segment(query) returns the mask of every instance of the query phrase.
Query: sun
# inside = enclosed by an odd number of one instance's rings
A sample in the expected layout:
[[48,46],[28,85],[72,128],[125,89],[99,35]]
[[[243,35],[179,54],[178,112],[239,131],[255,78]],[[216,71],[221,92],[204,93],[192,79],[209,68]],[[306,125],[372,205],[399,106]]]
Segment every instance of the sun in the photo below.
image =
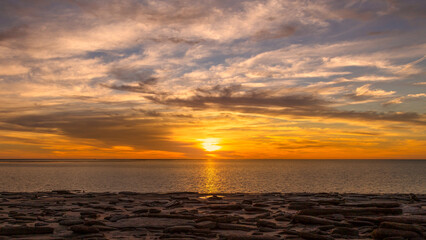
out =
[[222,148],[223,147],[216,145],[218,144],[220,139],[216,138],[208,138],[204,139],[200,139],[199,141],[203,142],[201,144],[204,149],[209,152],[216,151]]

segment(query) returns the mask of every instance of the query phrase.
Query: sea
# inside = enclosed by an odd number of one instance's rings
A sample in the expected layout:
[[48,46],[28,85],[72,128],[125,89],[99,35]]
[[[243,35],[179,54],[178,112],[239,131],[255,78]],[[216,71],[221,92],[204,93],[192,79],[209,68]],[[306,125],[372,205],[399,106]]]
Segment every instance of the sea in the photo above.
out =
[[60,190],[78,190],[88,192],[111,192],[130,191],[148,193],[192,192],[209,193],[256,193],[279,192],[285,193],[296,192],[380,193],[426,193],[426,160],[273,160],[267,159],[245,160],[116,160],[0,160],[0,192],[26,192]]

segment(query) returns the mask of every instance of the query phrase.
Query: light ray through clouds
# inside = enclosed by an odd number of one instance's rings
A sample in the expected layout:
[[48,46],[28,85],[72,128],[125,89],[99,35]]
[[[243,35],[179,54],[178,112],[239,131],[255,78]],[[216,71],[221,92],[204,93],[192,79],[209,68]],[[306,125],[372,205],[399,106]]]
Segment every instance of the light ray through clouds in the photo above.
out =
[[0,158],[410,158],[426,158],[426,84],[426,2],[419,0],[400,1],[384,0],[362,1],[342,1],[334,0],[312,1],[273,0],[223,1],[118,0],[94,1],[71,0],[53,1],[6,0],[0,3]]

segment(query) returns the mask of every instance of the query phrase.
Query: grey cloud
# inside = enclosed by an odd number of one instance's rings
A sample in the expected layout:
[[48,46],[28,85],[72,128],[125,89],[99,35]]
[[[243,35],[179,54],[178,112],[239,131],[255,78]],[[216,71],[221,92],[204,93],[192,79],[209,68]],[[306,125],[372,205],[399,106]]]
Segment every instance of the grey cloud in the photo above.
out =
[[56,129],[56,133],[65,135],[73,138],[90,139],[97,140],[108,146],[124,145],[133,147],[136,149],[142,149],[170,151],[189,153],[198,151],[187,144],[170,140],[171,126],[159,122],[158,119],[154,120],[150,119],[136,119],[129,117],[87,112],[58,112],[44,115],[24,115],[17,117],[7,119],[3,121],[16,126],[15,128],[20,128],[31,129],[35,131],[50,129]]
[[402,122],[422,125],[426,125],[425,116],[414,112],[407,112],[403,113],[393,112],[359,111],[341,110],[330,107],[331,102],[312,94],[304,93],[299,94],[295,93],[284,95],[277,95],[276,91],[268,90],[243,90],[240,85],[233,85],[224,87],[218,85],[211,88],[201,89],[197,89],[194,96],[187,98],[177,98],[164,95],[158,96],[159,95],[146,96],[146,98],[158,104],[185,107],[190,107],[197,110],[211,109],[271,115],[284,115],[296,117],[317,117],[369,121],[385,121]]
[[126,82],[141,82],[145,84],[154,84],[157,82],[158,78],[154,77],[154,71],[151,69],[140,68],[130,67],[115,67],[110,70],[109,74],[114,78],[121,81]]
[[165,37],[161,38],[152,38],[151,40],[158,43],[164,43],[162,42],[178,44],[182,43],[190,45],[200,44],[199,43],[205,42],[205,40],[203,39],[187,39],[175,37]]
[[28,27],[25,25],[21,25],[23,26],[17,26],[1,31],[0,32],[0,42],[8,40],[13,39],[24,37],[27,35],[27,31]]
[[256,40],[260,40],[275,39],[279,38],[288,37],[294,35],[297,29],[297,27],[295,26],[288,25],[285,25],[281,26],[276,29],[269,30],[267,29],[261,30],[254,34],[253,39]]
[[152,69],[141,69],[130,67],[115,67],[110,70],[109,74],[112,78],[121,82],[133,82],[131,83],[137,82],[137,85],[131,84],[116,83],[111,85],[107,84],[100,84],[103,86],[112,89],[116,90],[133,92],[144,93],[155,93],[151,86],[156,85],[158,78],[153,75],[154,73]]
[[273,96],[271,91],[263,90],[256,90],[238,91],[243,88],[239,85],[224,86],[217,85],[211,88],[198,88],[195,95],[186,99],[163,96],[147,96],[146,98],[151,100],[154,102],[167,105],[171,105],[186,106],[196,108],[208,108],[212,103],[218,107],[227,106],[237,107],[241,106],[260,107],[291,107],[306,108],[315,107],[320,108],[327,102],[312,95],[302,94],[297,94],[285,96]]

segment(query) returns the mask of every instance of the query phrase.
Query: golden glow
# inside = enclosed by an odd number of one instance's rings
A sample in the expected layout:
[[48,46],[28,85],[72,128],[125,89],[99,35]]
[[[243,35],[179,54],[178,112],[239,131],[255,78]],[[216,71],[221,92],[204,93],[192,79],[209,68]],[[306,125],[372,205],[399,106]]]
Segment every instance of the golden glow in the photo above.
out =
[[200,141],[203,143],[201,144],[204,149],[209,152],[216,151],[222,148],[221,146],[218,146],[219,140],[218,138],[208,138],[204,139],[200,139]]
[[201,192],[206,193],[215,193],[219,192],[220,182],[219,183],[219,178],[217,174],[218,171],[216,167],[216,163],[212,160],[207,160],[205,164],[205,175],[204,184],[201,189],[202,189]]

